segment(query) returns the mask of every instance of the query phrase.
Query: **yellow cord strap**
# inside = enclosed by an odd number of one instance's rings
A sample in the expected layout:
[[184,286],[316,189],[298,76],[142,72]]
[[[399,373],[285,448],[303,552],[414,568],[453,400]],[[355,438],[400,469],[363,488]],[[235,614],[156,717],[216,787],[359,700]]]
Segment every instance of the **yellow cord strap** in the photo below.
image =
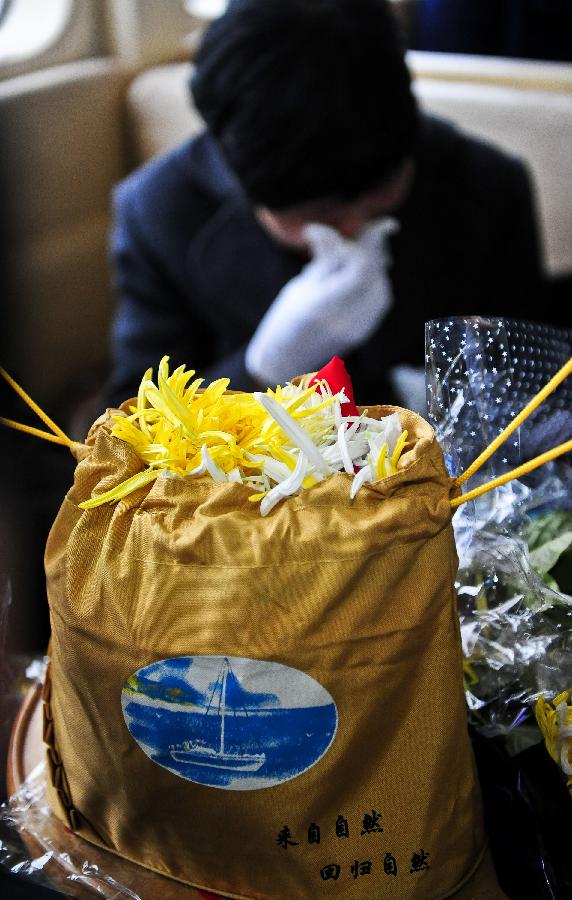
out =
[[71,445],[67,438],[63,438],[58,435],[55,435],[37,428],[13,421],[0,416],[0,423],[10,428],[24,432],[61,445],[67,446]]
[[[532,399],[510,423],[460,476],[455,479],[455,485],[460,486],[473,476],[503,443],[541,404],[565,379],[572,371],[572,358],[570,358],[555,375]],[[487,492],[497,487],[532,471],[540,466],[565,453],[572,451],[572,440],[562,444],[507,473],[451,501],[451,506],[454,508]]]
[[0,418],[0,423],[12,428],[18,430],[31,434],[40,438],[70,447],[74,445],[74,441],[70,439],[60,427],[56,425],[50,417],[41,409],[15,380],[0,366],[0,374],[14,390],[51,430],[54,433],[50,433],[4,418]]
[[450,505],[454,508],[514,479],[518,478],[528,473],[559,456],[572,451],[572,440],[570,440],[544,453],[513,470],[502,475],[452,500]]
[[503,443],[540,405],[572,371],[572,357],[522,410],[512,421],[491,443],[467,469],[464,473],[454,480],[459,487],[472,477]]
[[[495,451],[572,371],[572,357],[559,371],[523,409],[507,427],[454,482],[459,486],[466,482],[490,457]],[[52,442],[70,447],[75,444],[32,399],[24,390],[1,366],[0,374],[24,401],[54,433],[50,433],[0,416],[0,423],[12,428]],[[514,479],[518,478],[565,453],[572,451],[572,439],[546,452],[515,469],[452,500],[450,505],[454,508]]]

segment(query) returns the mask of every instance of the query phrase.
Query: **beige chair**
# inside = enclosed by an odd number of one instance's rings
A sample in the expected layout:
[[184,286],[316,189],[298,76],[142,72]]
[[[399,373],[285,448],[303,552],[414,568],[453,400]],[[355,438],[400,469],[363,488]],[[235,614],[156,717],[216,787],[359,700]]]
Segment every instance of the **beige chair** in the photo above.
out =
[[10,307],[10,359],[15,360],[29,390],[39,402],[50,402],[71,390],[86,371],[103,366],[112,301],[106,257],[111,186],[126,172],[122,117],[127,75],[109,59],[95,59],[59,66],[0,82],[0,180],[3,192],[2,200],[3,232],[6,237],[8,270],[11,280],[4,288]]
[[411,67],[416,74],[416,91],[422,105],[431,112],[452,120],[465,130],[497,144],[508,152],[524,159],[533,173],[544,239],[545,255],[548,270],[555,275],[572,271],[572,65],[566,65],[459,55],[415,52],[409,55]]

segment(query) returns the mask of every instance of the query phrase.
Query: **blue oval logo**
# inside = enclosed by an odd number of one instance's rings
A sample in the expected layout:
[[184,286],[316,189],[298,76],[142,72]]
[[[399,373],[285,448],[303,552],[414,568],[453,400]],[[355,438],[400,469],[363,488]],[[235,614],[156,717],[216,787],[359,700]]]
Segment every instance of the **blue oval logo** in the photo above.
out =
[[255,790],[273,786],[296,777],[309,769],[327,752],[335,736],[338,718],[336,706],[330,694],[314,679],[302,671],[276,663],[237,657],[189,656],[163,660],[140,669],[129,678],[122,689],[122,710],[129,731],[148,757],[173,773],[198,784],[229,790]]

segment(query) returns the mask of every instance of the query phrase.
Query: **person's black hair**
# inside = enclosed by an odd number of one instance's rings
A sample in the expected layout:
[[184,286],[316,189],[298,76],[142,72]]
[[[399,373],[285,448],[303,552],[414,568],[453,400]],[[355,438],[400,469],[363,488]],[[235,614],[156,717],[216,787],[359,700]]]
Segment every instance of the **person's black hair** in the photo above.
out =
[[232,0],[225,14],[207,28],[197,55],[191,90],[196,106],[253,204],[279,210],[324,197],[348,201],[383,183],[413,150],[418,127],[418,115],[398,29],[387,0]]

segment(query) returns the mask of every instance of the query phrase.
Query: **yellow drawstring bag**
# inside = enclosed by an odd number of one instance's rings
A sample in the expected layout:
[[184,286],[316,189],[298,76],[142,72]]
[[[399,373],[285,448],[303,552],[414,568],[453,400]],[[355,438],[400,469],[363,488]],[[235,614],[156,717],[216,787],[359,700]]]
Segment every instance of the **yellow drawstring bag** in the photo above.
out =
[[[141,458],[129,444],[113,436],[110,412],[95,423],[84,444],[71,447],[78,461],[75,481],[52,528],[45,555],[52,627],[51,668],[45,692],[45,738],[50,747],[50,804],[77,834],[132,861],[186,883],[237,898],[439,898],[453,895],[479,866],[485,846],[480,797],[467,729],[454,581],[457,561],[451,525],[451,503],[461,502],[458,485],[449,477],[432,428],[413,412],[397,410],[410,439],[394,475],[364,485],[353,501],[349,497],[350,474],[337,474],[277,506],[269,517],[261,517],[244,484],[158,477],[113,504],[82,510],[79,504],[145,472]],[[395,412],[392,407],[369,409],[374,420]]]

